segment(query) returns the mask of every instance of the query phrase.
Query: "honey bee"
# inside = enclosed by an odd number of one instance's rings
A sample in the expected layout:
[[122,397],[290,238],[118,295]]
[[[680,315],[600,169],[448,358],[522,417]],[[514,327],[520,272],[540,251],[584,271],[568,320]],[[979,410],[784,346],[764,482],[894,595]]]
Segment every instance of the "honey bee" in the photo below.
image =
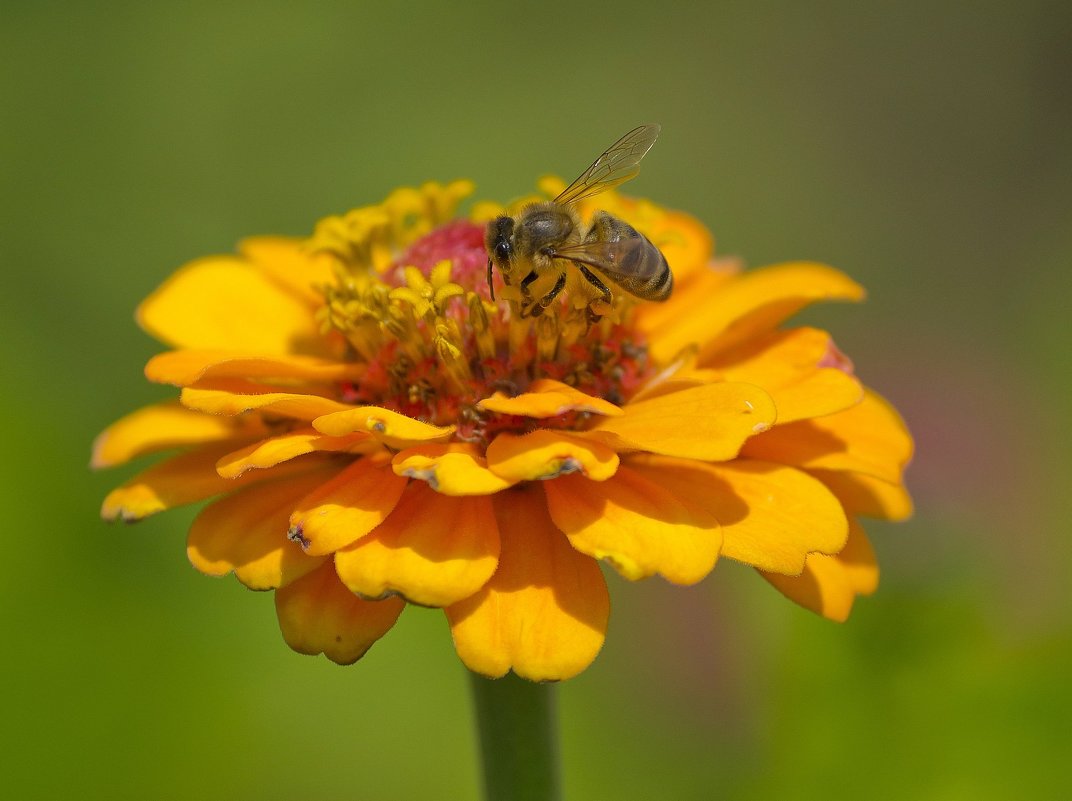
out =
[[[595,322],[602,316],[594,307],[598,301],[608,310],[613,296],[608,282],[643,300],[665,301],[671,292],[673,280],[669,265],[660,250],[628,223],[604,211],[597,211],[586,231],[574,204],[623,183],[638,175],[640,162],[653,145],[660,131],[660,125],[650,124],[634,128],[602,153],[585,171],[552,201],[529,204],[515,217],[502,215],[487,224],[484,243],[488,252],[487,279],[493,301],[492,270],[497,266],[507,287],[517,282],[522,298],[520,317],[538,317],[552,304],[566,286],[569,265],[575,266],[580,276],[599,293],[587,307],[588,321]],[[533,297],[531,285],[540,278],[558,273],[553,286],[540,297]]]

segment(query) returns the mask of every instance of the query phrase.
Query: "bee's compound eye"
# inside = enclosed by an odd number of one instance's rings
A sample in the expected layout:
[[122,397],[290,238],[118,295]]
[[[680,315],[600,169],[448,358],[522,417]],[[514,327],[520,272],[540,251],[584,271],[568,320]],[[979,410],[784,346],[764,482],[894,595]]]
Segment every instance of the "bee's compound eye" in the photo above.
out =
[[495,251],[496,257],[502,260],[508,259],[512,252],[512,248],[511,243],[507,240],[501,240],[495,244]]

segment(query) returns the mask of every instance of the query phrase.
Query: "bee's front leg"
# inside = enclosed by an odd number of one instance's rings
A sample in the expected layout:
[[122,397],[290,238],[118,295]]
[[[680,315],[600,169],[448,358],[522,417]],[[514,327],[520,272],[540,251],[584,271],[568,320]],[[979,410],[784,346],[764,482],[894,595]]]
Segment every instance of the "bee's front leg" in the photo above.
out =
[[562,271],[551,290],[544,296],[537,301],[533,302],[528,310],[528,315],[535,317],[539,317],[555,300],[559,296],[566,284],[566,273]]
[[539,274],[534,270],[528,273],[519,283],[519,288],[521,292],[523,300],[527,303],[531,303],[533,299],[530,288],[531,284],[539,278]]

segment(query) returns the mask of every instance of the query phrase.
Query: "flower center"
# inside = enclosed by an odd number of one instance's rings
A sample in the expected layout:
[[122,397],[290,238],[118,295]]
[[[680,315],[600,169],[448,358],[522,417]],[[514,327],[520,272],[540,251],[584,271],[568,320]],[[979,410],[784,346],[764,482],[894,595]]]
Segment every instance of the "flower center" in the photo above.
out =
[[537,427],[584,428],[590,413],[574,411],[541,420],[483,410],[477,403],[498,391],[512,397],[524,393],[535,380],[548,377],[619,405],[627,400],[651,374],[644,340],[629,326],[631,299],[616,296],[614,307],[602,320],[591,324],[584,308],[576,308],[565,295],[538,317],[521,318],[517,301],[501,299],[500,286],[496,290],[497,303],[490,300],[482,226],[456,219],[414,239],[395,257],[376,270],[367,258],[339,258],[336,283],[322,288],[326,302],[320,314],[324,332],[344,336],[348,357],[367,366],[362,378],[339,385],[339,398],[350,403],[382,406],[435,425],[456,424],[459,439],[487,444],[500,431],[524,433]]

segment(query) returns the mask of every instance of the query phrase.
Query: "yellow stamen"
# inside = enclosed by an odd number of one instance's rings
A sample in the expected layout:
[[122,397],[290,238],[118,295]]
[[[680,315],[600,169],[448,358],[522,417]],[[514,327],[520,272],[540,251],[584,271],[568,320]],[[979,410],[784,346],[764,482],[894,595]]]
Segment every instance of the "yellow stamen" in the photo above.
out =
[[493,314],[497,311],[495,305],[484,300],[474,292],[468,292],[467,297],[467,303],[469,311],[469,322],[475,333],[478,352],[481,359],[490,359],[494,357],[496,352],[495,337],[490,325],[489,313]]
[[556,357],[559,341],[559,329],[557,316],[550,314],[545,314],[538,318],[536,326],[536,344],[538,361],[545,362],[553,361]]

